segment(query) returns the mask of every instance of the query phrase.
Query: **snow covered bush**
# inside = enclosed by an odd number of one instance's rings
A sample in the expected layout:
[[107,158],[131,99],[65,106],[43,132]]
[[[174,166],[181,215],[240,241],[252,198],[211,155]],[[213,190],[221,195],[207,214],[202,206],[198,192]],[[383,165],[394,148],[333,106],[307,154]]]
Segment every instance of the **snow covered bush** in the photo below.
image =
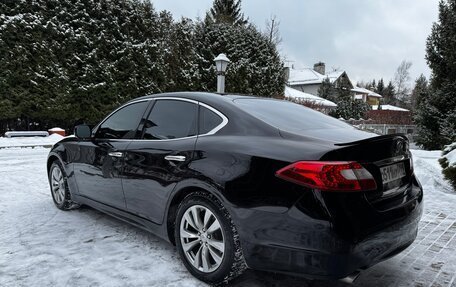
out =
[[337,102],[337,108],[328,114],[336,118],[351,119],[355,119],[357,120],[361,118],[365,118],[366,113],[371,109],[368,103],[358,100],[349,99],[345,99]]
[[445,178],[450,181],[450,182],[455,190],[456,192],[456,142],[445,147],[442,154],[442,158],[440,158],[439,162],[441,165],[443,169],[443,173]]
[[196,25],[195,38],[195,45],[198,56],[197,63],[201,74],[201,78],[199,90],[208,91],[212,91],[216,90],[214,58],[221,53],[225,53],[231,61],[227,71],[226,80],[226,88],[227,92],[249,94],[266,97],[281,97],[284,93],[285,82],[283,64],[277,51],[275,44],[271,43],[266,36],[262,33],[253,25],[236,25],[221,23],[208,23],[201,22]]
[[20,1],[7,0],[0,3],[0,134],[9,129],[27,129],[32,125],[38,129],[55,126],[71,129],[76,121],[83,119],[88,123],[96,123],[116,106],[133,98],[152,93],[184,91],[216,91],[216,76],[213,59],[220,53],[226,53],[232,62],[227,73],[227,91],[271,97],[283,96],[284,80],[283,64],[274,43],[244,19],[238,3],[229,10],[231,17],[218,17],[220,8],[213,11],[214,21],[181,19],[176,21],[168,11],[156,11],[151,1],[133,0],[101,1],[72,0]]

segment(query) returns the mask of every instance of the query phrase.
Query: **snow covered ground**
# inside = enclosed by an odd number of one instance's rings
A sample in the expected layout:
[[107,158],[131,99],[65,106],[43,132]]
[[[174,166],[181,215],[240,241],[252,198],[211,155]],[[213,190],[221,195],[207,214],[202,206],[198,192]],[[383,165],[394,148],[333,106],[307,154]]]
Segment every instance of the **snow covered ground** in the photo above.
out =
[[[190,275],[181,263],[174,247],[148,233],[89,208],[63,212],[54,207],[48,187],[45,163],[49,149],[41,147],[29,148],[0,148],[0,286],[206,286]],[[365,272],[355,284],[359,286],[385,286],[414,285],[429,286],[434,282],[444,286],[456,285],[454,278],[456,271],[456,210],[456,195],[448,183],[443,180],[437,160],[441,152],[414,151],[415,170],[425,189],[426,210],[418,241],[402,254]],[[335,282],[311,282],[307,280],[249,271],[235,282],[235,286],[334,286],[340,284]],[[430,253],[429,258],[422,259],[443,235],[445,240],[438,252]],[[8,141],[9,146],[29,146],[34,139]],[[0,139],[0,145],[6,146],[5,139]]]

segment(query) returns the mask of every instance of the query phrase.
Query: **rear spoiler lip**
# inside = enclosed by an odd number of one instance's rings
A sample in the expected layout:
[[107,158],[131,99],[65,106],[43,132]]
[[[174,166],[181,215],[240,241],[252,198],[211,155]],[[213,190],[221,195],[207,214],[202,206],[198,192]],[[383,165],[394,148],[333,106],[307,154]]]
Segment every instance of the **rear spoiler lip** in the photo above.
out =
[[400,137],[407,141],[408,141],[408,139],[406,135],[402,133],[398,133],[394,134],[382,135],[365,139],[351,142],[343,143],[337,143],[333,145],[340,146],[347,146],[372,142],[383,141],[381,140],[396,138],[396,137]]

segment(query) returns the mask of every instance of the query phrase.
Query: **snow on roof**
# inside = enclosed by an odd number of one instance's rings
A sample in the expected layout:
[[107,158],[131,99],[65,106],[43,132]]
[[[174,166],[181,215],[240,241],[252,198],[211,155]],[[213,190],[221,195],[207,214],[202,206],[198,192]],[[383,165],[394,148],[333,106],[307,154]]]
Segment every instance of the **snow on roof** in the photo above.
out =
[[56,127],[49,129],[48,131],[52,132],[65,131],[64,129]]
[[356,93],[366,94],[371,97],[383,98],[382,97],[381,95],[367,89],[359,87],[356,86],[356,87],[351,90],[352,91]]
[[336,106],[338,105],[333,102],[314,95],[302,92],[293,88],[286,86],[285,89],[285,97],[291,98],[300,99],[311,102],[313,102],[316,104],[328,107],[338,107]]
[[[409,110],[395,106],[391,105],[381,105],[381,109],[384,110],[400,111],[409,112]],[[378,105],[373,105],[372,108],[374,110],[378,110]]]
[[290,69],[289,83],[292,84],[318,84],[322,82],[324,75],[321,74],[317,72],[310,68],[307,68],[298,70],[294,69]]
[[291,85],[314,84],[318,84],[322,83],[324,79],[329,78],[330,82],[333,83],[341,76],[346,72],[340,70],[334,71],[329,72],[324,75],[319,73],[311,68],[297,69],[290,68],[289,83]]
[[340,70],[338,71],[333,71],[325,74],[324,78],[328,77],[330,79],[331,83],[332,83],[338,79],[338,78],[345,72]]

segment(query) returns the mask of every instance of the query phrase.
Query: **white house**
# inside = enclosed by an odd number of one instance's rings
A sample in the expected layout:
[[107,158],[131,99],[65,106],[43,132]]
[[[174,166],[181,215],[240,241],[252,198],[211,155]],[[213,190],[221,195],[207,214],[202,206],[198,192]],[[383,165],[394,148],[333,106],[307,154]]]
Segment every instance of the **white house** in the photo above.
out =
[[378,105],[382,97],[381,95],[367,89],[359,87],[357,87],[357,86],[350,90],[355,94],[353,95],[354,99],[356,99],[361,100],[368,103],[370,106]]
[[325,64],[321,62],[315,64],[313,68],[296,69],[292,68],[288,68],[288,72],[289,72],[287,84],[291,87],[302,92],[318,96],[318,91],[322,83],[325,79],[329,79],[330,83],[335,83],[336,87],[339,81],[346,79],[350,86],[350,88],[355,88],[345,71],[336,71],[326,72]]

